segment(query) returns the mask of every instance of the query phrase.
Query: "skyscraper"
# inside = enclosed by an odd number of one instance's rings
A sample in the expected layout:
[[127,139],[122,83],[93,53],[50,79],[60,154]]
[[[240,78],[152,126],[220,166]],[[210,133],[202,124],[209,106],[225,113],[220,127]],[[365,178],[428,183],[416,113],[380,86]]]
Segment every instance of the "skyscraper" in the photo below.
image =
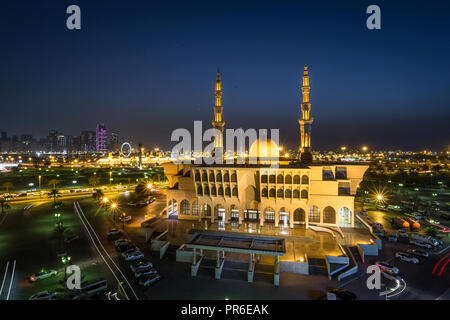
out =
[[99,152],[107,152],[107,131],[105,126],[102,122],[101,124],[97,124],[96,129],[96,151]]

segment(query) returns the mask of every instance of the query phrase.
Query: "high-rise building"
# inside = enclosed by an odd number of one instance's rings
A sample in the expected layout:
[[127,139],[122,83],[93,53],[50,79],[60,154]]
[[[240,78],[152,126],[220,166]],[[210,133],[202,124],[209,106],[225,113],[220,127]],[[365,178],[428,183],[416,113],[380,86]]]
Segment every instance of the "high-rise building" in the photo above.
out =
[[308,164],[312,162],[311,143],[311,128],[314,118],[310,117],[311,106],[309,96],[310,92],[309,79],[308,68],[306,64],[304,68],[302,87],[301,89],[302,93],[302,99],[301,110],[302,116],[299,120],[301,135],[301,142],[300,146],[301,158],[301,163]]
[[105,126],[102,122],[101,124],[97,124],[96,131],[96,151],[99,152],[107,152],[107,131]]
[[85,152],[92,152],[96,151],[96,133],[93,131],[82,131],[80,137],[80,151]]

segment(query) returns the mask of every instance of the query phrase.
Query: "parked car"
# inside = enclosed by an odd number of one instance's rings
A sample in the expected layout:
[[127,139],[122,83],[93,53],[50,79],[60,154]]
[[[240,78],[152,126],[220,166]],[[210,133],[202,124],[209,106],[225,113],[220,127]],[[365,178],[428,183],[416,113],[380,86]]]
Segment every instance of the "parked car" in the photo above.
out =
[[352,292],[346,289],[340,289],[337,288],[329,290],[326,292],[334,294],[338,300],[355,300],[357,296]]
[[395,232],[391,232],[389,235],[389,241],[393,242],[397,242],[398,240],[398,234]]
[[378,236],[380,237],[384,237],[385,233],[386,232],[382,229],[373,229],[373,233]]
[[153,275],[147,275],[140,278],[139,283],[140,285],[148,287],[149,286],[153,284],[162,279],[162,278],[159,274],[155,274]]
[[57,271],[55,270],[47,270],[43,269],[39,272],[35,273],[34,274],[30,276],[30,281],[34,282],[36,281],[45,279],[57,275]]
[[74,241],[80,239],[79,235],[72,235],[65,239],[65,243],[68,244],[69,244]]
[[154,268],[138,268],[135,272],[134,274],[136,278],[139,278],[145,275],[151,275],[156,274],[158,273],[156,269]]
[[125,239],[119,239],[115,241],[115,246],[116,248],[121,245],[126,244],[132,244],[131,240]]
[[399,270],[398,268],[391,265],[385,262],[378,262],[378,260],[375,264],[381,269],[386,271],[390,273],[395,275],[399,274]]
[[431,249],[433,247],[430,243],[424,242],[417,240],[410,240],[410,244],[413,244],[420,247]]
[[123,257],[126,261],[132,261],[143,258],[144,256],[145,255],[141,252],[137,250],[133,250],[131,251],[124,252],[122,255]]
[[428,257],[429,255],[429,253],[425,251],[416,249],[411,249],[407,250],[407,252],[413,255],[417,256]]
[[107,286],[107,280],[103,279],[98,279],[96,280],[88,281],[81,283],[80,294],[74,297],[75,300],[79,300],[88,299],[93,296],[97,295],[97,296],[106,291],[108,287]]
[[45,291],[41,291],[41,292],[35,294],[30,297],[29,300],[50,300],[55,299],[56,295],[56,293],[54,292]]
[[383,225],[380,223],[373,223],[371,224],[372,228],[379,229],[383,229]]
[[395,257],[407,262],[410,262],[414,264],[418,264],[419,263],[419,259],[415,257],[410,254],[403,252],[397,252],[395,255]]
[[153,263],[147,260],[139,260],[134,262],[130,265],[130,269],[134,272],[138,269],[145,268],[151,268],[153,267]]
[[107,236],[109,237],[118,236],[122,234],[122,231],[118,229],[112,229],[108,231]]
[[407,234],[405,231],[400,231],[399,233],[399,237],[402,238],[407,238],[405,239],[409,238],[408,232]]
[[138,250],[138,247],[135,245],[131,243],[122,243],[116,247],[116,250],[121,253],[131,250]]

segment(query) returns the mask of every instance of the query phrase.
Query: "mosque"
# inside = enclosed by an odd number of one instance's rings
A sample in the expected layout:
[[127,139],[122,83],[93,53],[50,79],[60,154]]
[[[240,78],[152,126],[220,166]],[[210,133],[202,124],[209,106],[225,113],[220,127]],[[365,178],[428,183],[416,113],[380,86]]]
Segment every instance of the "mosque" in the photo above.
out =
[[[257,140],[249,147],[249,156],[261,159],[255,164],[182,164],[168,163],[162,164],[169,181],[166,209],[167,217],[191,220],[201,220],[205,219],[222,224],[231,224],[254,223],[260,226],[269,225],[282,228],[294,228],[297,224],[307,228],[311,225],[334,227],[354,227],[354,200],[357,189],[368,166],[353,164],[330,164],[313,162],[311,151],[311,128],[314,120],[311,116],[310,89],[308,67],[304,66],[301,90],[302,96],[300,126],[300,157],[294,161],[278,160],[276,168],[263,158],[279,157],[269,150],[278,150],[277,144],[269,139],[265,142]],[[222,132],[214,137],[214,147],[223,149],[223,133],[225,126],[223,119],[222,92],[221,74],[217,71],[213,127]]]

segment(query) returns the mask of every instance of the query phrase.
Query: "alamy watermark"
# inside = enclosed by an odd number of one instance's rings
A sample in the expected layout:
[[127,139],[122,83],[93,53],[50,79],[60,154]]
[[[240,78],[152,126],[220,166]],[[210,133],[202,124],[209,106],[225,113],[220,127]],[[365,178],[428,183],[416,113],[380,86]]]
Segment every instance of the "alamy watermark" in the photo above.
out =
[[[253,164],[264,163],[269,164],[273,168],[277,168],[279,164],[279,129],[270,129],[270,138],[268,137],[269,129],[258,129],[250,128],[246,130],[240,128],[235,130],[230,128],[225,130],[226,145],[221,144],[225,135],[219,130],[215,128],[209,128],[203,132],[202,121],[194,121],[194,126],[193,137],[189,130],[184,128],[179,128],[174,130],[171,135],[171,141],[179,142],[172,149],[173,162],[177,164],[200,164],[204,163],[208,165],[219,164]],[[210,143],[203,148],[203,142],[210,142]],[[248,147],[248,153],[246,150],[246,144]]]

